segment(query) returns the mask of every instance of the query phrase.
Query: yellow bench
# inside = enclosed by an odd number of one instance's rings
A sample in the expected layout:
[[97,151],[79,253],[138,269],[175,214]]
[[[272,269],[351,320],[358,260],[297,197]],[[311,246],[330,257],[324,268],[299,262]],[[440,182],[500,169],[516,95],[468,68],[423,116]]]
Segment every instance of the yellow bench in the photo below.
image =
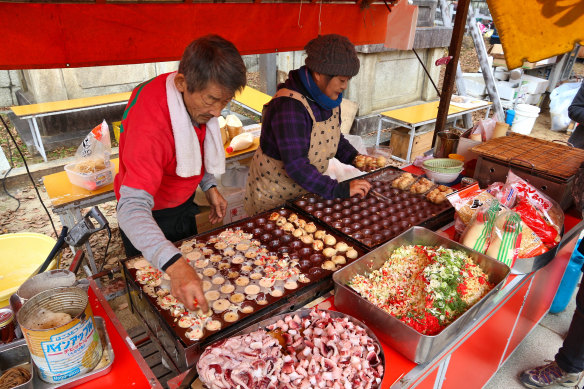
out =
[[[436,123],[439,105],[440,101],[435,101],[384,111],[379,114],[380,118],[378,126],[376,144],[378,145],[380,141],[380,136],[383,120],[393,125],[404,127],[409,129],[409,141],[406,158],[405,160],[394,156],[391,158],[404,162],[410,162],[410,160],[414,138],[416,133],[416,129],[426,124]],[[449,107],[447,118],[449,120],[456,118],[468,113],[483,109],[487,109],[485,117],[488,117],[492,102],[477,100],[477,103],[468,108],[462,108],[451,103]]]
[[27,119],[29,124],[33,138],[33,143],[45,161],[47,161],[46,155],[38,127],[37,118],[41,117],[99,108],[126,104],[132,92],[124,92],[113,94],[74,99],[50,102],[16,106],[9,107],[13,113],[21,119]]
[[236,94],[232,101],[237,104],[251,111],[260,116],[262,115],[263,106],[269,102],[272,97],[260,91],[246,85],[242,92]]

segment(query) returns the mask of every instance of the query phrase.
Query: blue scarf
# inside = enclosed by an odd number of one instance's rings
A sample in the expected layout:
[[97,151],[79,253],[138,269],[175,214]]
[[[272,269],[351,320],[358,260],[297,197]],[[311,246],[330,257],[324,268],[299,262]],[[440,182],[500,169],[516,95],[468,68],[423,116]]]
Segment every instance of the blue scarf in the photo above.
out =
[[310,95],[319,106],[326,110],[332,109],[337,107],[341,104],[342,98],[342,92],[336,100],[333,100],[324,94],[316,84],[310,72],[306,66],[302,66],[298,72],[300,79],[302,83],[307,90]]

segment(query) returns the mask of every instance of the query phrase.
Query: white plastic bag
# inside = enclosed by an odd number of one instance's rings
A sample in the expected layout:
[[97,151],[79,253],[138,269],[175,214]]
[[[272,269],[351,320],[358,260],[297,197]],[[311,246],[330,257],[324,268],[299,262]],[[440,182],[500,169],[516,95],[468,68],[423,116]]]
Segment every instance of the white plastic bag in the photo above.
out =
[[76,151],[74,162],[68,164],[64,167],[68,177],[72,184],[82,187],[88,190],[93,190],[111,183],[114,179],[115,171],[110,161],[111,149],[111,143],[109,129],[105,119],[101,124],[95,127],[85,138]]
[[90,175],[106,169],[110,168],[111,143],[108,125],[105,120],[101,124],[95,127],[84,139],[76,151],[74,164],[70,164],[70,170],[80,174]]
[[233,162],[228,165],[225,172],[221,177],[221,182],[222,186],[229,187],[245,187],[249,170],[249,168],[245,166],[241,165],[237,162]]
[[554,89],[550,95],[550,106],[551,126],[551,130],[556,131],[561,131],[567,128],[570,122],[570,119],[568,115],[568,109],[571,104],[581,85],[581,83],[565,83]]
[[333,157],[329,162],[328,168],[324,174],[340,182],[354,178],[365,174],[367,172],[364,172],[351,165],[344,164],[337,159]]

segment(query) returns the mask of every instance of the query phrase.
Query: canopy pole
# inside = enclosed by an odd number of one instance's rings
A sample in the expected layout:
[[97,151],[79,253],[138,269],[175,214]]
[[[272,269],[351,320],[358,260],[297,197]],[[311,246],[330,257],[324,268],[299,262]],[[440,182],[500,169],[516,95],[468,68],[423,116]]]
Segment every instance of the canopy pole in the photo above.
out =
[[451,61],[447,64],[437,116],[432,143],[433,148],[436,141],[437,133],[444,129],[447,119],[450,102],[456,76],[456,71],[459,59],[460,52],[465,29],[470,0],[459,0],[457,7],[451,41],[449,48],[449,56],[452,56]]

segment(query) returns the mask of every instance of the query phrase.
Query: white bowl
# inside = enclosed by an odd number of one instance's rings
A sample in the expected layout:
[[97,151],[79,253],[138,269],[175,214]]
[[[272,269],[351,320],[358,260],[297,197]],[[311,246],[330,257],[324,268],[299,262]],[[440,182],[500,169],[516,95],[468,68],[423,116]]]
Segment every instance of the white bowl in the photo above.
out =
[[425,173],[427,177],[437,183],[442,184],[448,184],[456,180],[462,171],[464,169],[461,167],[460,171],[453,173],[441,173],[432,171],[428,169],[424,168]]

